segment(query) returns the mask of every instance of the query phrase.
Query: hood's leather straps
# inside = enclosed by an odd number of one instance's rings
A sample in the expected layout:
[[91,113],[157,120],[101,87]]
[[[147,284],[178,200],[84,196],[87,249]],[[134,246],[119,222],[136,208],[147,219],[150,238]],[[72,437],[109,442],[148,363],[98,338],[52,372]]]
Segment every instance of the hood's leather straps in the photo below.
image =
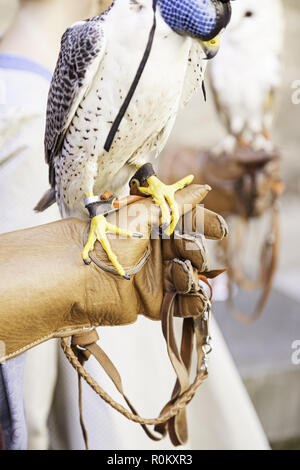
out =
[[[62,347],[67,358],[78,373],[79,381],[79,398],[80,420],[86,445],[88,449],[88,439],[82,416],[82,401],[81,378],[85,380],[102,399],[128,419],[140,424],[150,438],[157,441],[165,437],[168,431],[174,445],[180,445],[185,443],[187,439],[187,427],[185,409],[195,394],[200,385],[205,381],[208,375],[206,360],[207,350],[202,346],[207,343],[208,333],[208,312],[205,313],[202,319],[184,319],[181,352],[179,353],[175,337],[173,322],[176,291],[165,295],[162,310],[162,320],[163,332],[166,340],[168,353],[172,364],[177,376],[176,384],[171,399],[156,419],[149,419],[141,418],[124,393],[121,378],[116,368],[105,353],[96,342],[99,338],[95,329],[72,337],[72,342],[66,338],[62,338]],[[110,397],[89,374],[84,368],[84,364],[90,355],[94,356],[110,378],[119,392],[124,398],[131,411],[129,411]],[[195,331],[197,336],[198,368],[196,377],[192,385],[189,380],[193,346],[193,339]],[[155,430],[160,436],[153,434],[146,426],[155,426]],[[207,304],[210,310],[209,300]]]
[[[240,241],[244,238],[243,235],[247,226],[247,221],[240,218],[237,230],[237,238],[233,252],[229,251],[229,247],[227,241],[222,245],[223,247],[225,262],[228,267],[228,303],[230,311],[235,318],[244,323],[253,323],[260,317],[268,299],[272,288],[273,281],[277,268],[279,255],[280,235],[279,206],[275,203],[272,209],[272,224],[271,232],[264,242],[261,254],[260,271],[260,275],[258,281],[250,281],[232,261],[241,251]],[[234,283],[245,290],[252,291],[262,288],[262,293],[253,314],[246,314],[238,310],[234,301]]]

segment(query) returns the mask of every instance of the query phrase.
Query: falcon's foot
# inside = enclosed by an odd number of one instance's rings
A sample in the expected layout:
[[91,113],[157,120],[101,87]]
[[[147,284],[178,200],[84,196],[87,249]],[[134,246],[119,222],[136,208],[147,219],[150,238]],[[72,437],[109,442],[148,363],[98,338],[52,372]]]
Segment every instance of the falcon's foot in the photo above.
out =
[[264,132],[256,134],[248,133],[250,134],[245,136],[239,135],[236,136],[232,135],[228,135],[218,144],[212,149],[212,153],[217,156],[220,156],[224,154],[233,154],[240,148],[251,149],[257,152],[262,152],[271,153],[274,151],[275,147],[269,135]]
[[146,167],[153,167],[149,164],[147,164],[140,168],[140,169],[133,178],[130,183],[138,181],[138,191],[145,195],[151,196],[156,204],[161,208],[161,219],[162,229],[166,235],[171,236],[173,233],[180,217],[178,207],[175,198],[175,193],[179,190],[191,184],[194,178],[194,175],[189,175],[176,183],[171,185],[167,185],[162,182],[153,174],[152,174],[143,181],[139,180],[138,173],[143,174],[143,168]]
[[212,149],[212,153],[216,156],[220,156],[224,154],[230,154],[234,153],[237,147],[238,143],[236,137],[232,135],[227,135],[224,139],[215,146]]
[[91,223],[90,230],[87,242],[82,253],[82,257],[85,264],[90,264],[91,262],[89,257],[89,253],[94,250],[94,246],[97,240],[100,242],[108,257],[116,269],[119,275],[125,279],[130,280],[130,276],[126,274],[124,269],[119,262],[117,256],[112,250],[111,245],[107,236],[107,233],[115,234],[121,236],[129,238],[141,238],[142,234],[133,233],[127,230],[122,229],[112,224],[108,223],[104,215],[98,215],[92,218]]
[[262,133],[256,135],[253,140],[253,147],[255,151],[262,151],[266,153],[273,153],[275,149],[275,146],[271,139],[270,135],[266,132],[262,132]]

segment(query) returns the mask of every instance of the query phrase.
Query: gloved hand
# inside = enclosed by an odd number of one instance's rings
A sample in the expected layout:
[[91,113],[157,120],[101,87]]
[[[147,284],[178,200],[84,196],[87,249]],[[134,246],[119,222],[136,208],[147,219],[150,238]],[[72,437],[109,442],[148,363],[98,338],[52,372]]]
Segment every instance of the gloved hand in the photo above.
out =
[[[69,219],[42,226],[0,236],[1,279],[0,284],[0,340],[5,348],[1,348],[0,361],[11,358],[53,337],[69,336],[87,327],[111,325],[125,325],[135,322],[139,313],[159,321],[164,292],[172,288],[175,273],[178,284],[188,282],[189,286],[181,285],[182,296],[176,303],[176,313],[185,316],[201,312],[203,305],[201,296],[197,296],[197,282],[194,287],[195,292],[189,297],[184,293],[190,291],[193,281],[190,275],[208,271],[208,255],[203,238],[188,240],[186,247],[184,238],[165,240],[158,239],[149,241],[150,226],[159,226],[159,212],[151,200],[145,199],[128,208],[128,228],[134,232],[143,232],[144,239],[112,239],[111,243],[121,262],[131,274],[131,281],[126,280],[116,275],[99,242],[92,256],[93,262],[88,267],[81,262],[81,251],[87,231],[87,223],[74,219]],[[196,205],[201,203],[209,189],[205,186],[193,185],[178,192],[177,199],[181,214],[190,212],[189,217],[190,230],[196,231]],[[200,208],[200,220],[204,210],[204,233],[207,238],[220,239],[227,234],[226,224],[220,216]],[[118,225],[123,226],[126,207],[117,213]],[[179,260],[175,266],[171,262],[175,257]],[[114,224],[113,216],[107,218]],[[185,217],[186,226],[189,220]]]
[[[77,371],[104,400],[128,418],[141,424],[149,437],[156,440],[161,439],[149,431],[145,424],[156,424],[155,430],[163,437],[168,433],[175,446],[187,441],[187,427],[185,407],[207,376],[206,357],[209,340],[208,324],[210,304],[208,295],[199,284],[199,273],[210,278],[219,272],[209,272],[208,254],[204,237],[217,240],[227,235],[227,226],[221,217],[199,205],[211,188],[193,185],[177,193],[176,198],[181,216],[181,231],[170,239],[149,238],[152,229],[152,235],[156,235],[160,217],[159,208],[148,198],[108,216],[108,222],[135,232],[142,232],[144,239],[111,239],[112,248],[131,277],[130,282],[116,274],[100,244],[95,245],[95,250],[91,255],[92,263],[88,266],[82,263],[81,252],[88,233],[88,224],[75,219],[69,219],[43,226],[0,236],[0,255],[2,270],[0,285],[1,304],[0,313],[0,362],[13,357],[43,342],[55,337],[68,338],[72,336],[72,345],[65,338],[62,342],[64,352]],[[124,393],[120,375],[109,359],[96,342],[98,338],[96,330],[85,330],[94,326],[123,325],[135,322],[139,313],[155,320],[161,320],[169,357],[178,378],[170,401],[164,408],[158,418],[149,420],[140,417]],[[83,366],[90,354],[94,355],[125,399],[130,409],[131,413],[108,396],[86,371]],[[173,329],[173,314],[184,318],[181,351],[178,351]],[[197,375],[191,386],[189,376],[195,334],[198,358]],[[87,437],[81,414],[81,422],[87,446]],[[82,413],[80,388],[80,409]]]

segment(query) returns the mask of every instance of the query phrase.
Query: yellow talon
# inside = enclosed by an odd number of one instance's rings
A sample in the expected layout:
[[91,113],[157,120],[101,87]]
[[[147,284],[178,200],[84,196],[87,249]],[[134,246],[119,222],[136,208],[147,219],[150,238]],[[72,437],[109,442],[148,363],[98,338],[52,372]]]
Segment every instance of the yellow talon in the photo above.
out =
[[171,185],[166,185],[159,180],[156,176],[152,176],[147,179],[149,186],[147,187],[140,187],[139,191],[146,195],[150,195],[153,197],[154,201],[161,209],[161,217],[163,230],[168,236],[172,235],[179,220],[179,213],[177,204],[175,198],[175,194],[178,190],[182,189],[188,185],[191,184],[194,179],[194,175],[190,175]]
[[127,279],[131,279],[126,273],[124,269],[119,262],[117,257],[113,251],[110,243],[107,237],[106,233],[112,233],[118,235],[124,236],[130,238],[135,236],[139,236],[139,234],[134,234],[127,230],[122,229],[107,222],[106,218],[102,215],[97,216],[93,217],[87,242],[82,253],[82,257],[85,263],[88,264],[90,263],[89,253],[93,251],[95,243],[98,240],[107,254],[110,260],[116,269],[119,275]]

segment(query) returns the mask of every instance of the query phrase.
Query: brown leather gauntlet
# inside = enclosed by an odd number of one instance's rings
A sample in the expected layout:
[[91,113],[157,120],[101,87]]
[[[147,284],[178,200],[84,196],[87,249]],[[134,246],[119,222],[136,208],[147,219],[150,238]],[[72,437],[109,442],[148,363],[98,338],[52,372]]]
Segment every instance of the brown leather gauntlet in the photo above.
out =
[[[206,349],[209,344],[208,321],[210,306],[209,296],[199,282],[199,273],[204,280],[219,273],[209,271],[208,252],[205,243],[205,237],[216,240],[222,239],[227,233],[227,226],[222,218],[199,205],[209,191],[210,187],[193,185],[177,193],[176,198],[182,218],[181,229],[172,238],[162,240],[157,231],[160,217],[159,210],[150,199],[145,199],[108,217],[109,221],[133,232],[143,232],[144,239],[110,239],[112,248],[131,277],[129,282],[116,274],[100,244],[91,255],[92,262],[88,267],[82,262],[81,253],[88,231],[88,224],[75,219],[70,219],[39,227],[0,236],[1,279],[0,284],[1,305],[0,310],[0,362],[11,358],[51,338],[61,337],[63,349],[74,368],[104,400],[129,419],[141,424],[151,439],[160,439],[146,428],[147,424],[156,425],[156,430],[163,438],[168,431],[175,446],[186,442],[187,434],[185,407],[207,375],[206,360]],[[170,360],[178,378],[171,399],[157,419],[144,419],[139,416],[124,393],[119,373],[98,344],[96,331],[90,329],[97,326],[125,325],[135,322],[139,313],[153,320],[161,320]],[[93,354],[128,403],[131,413],[110,398],[85,370],[84,363]],[[174,335],[173,316],[184,318],[182,346],[179,353]],[[197,376],[191,385],[189,379],[194,336],[197,344],[198,358]]]
[[[115,274],[100,244],[98,244],[92,258],[94,262],[89,266],[84,265],[81,259],[81,252],[87,230],[87,224],[76,219],[68,219],[47,225],[7,234],[0,235],[0,251],[1,271],[0,294],[1,298],[0,315],[0,340],[2,344],[0,360],[9,359],[53,337],[69,336],[85,327],[113,325],[124,325],[135,322],[138,314],[143,314],[154,320],[159,320],[164,291],[163,286],[169,275],[168,262],[174,258],[187,259],[201,272],[207,270],[207,253],[203,245],[202,253],[197,247],[185,251],[184,247],[185,241],[181,238],[173,240],[152,240],[149,244],[150,224],[158,226],[159,212],[149,198],[134,205],[133,215],[129,212],[129,228],[133,231],[142,231],[145,237],[141,240],[113,239],[111,243],[121,262],[132,275],[131,281],[124,280]],[[177,196],[181,213],[189,211],[202,201],[208,191],[206,187],[194,185],[181,191]],[[222,238],[227,232],[225,221],[215,214],[205,211],[204,229],[209,238]],[[122,221],[122,209],[118,215],[117,224]]]

